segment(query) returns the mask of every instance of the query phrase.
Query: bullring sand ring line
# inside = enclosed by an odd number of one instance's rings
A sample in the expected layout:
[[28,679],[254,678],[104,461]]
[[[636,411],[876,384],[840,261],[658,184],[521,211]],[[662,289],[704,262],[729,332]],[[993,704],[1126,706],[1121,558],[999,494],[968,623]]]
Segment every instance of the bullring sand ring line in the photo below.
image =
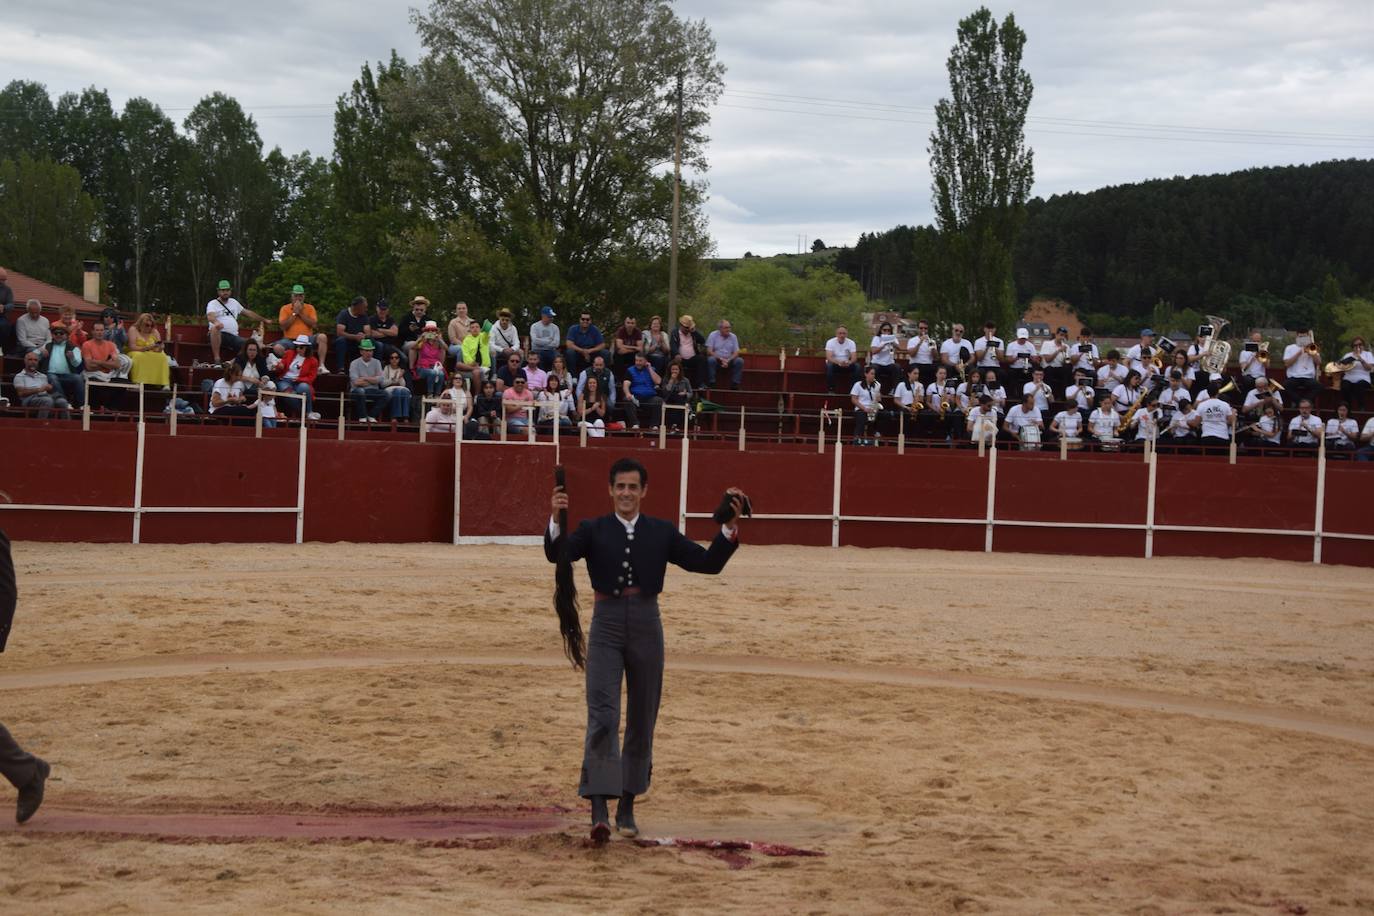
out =
[[[1147,712],[1184,715],[1252,726],[1299,732],[1374,747],[1374,727],[1302,711],[1253,705],[1161,692],[1074,682],[1002,677],[894,666],[862,665],[753,656],[705,655],[675,655],[666,660],[669,670],[703,673],[793,677],[879,685],[994,692],[1032,699],[1089,704]],[[52,687],[68,687],[147,679],[191,677],[221,674],[262,674],[417,665],[449,665],[475,667],[567,667],[566,658],[556,653],[521,654],[406,651],[384,652],[360,651],[305,655],[247,653],[222,655],[151,656],[97,664],[74,664],[51,666],[0,675],[0,691]]]

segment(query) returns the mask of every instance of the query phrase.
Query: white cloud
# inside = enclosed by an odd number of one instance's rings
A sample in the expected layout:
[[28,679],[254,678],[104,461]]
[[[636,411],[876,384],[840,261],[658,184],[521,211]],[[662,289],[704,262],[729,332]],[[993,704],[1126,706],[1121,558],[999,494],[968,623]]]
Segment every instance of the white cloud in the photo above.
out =
[[[1032,0],[1018,4],[1015,15],[1028,36],[1025,64],[1037,86],[1027,133],[1036,155],[1036,193],[1044,195],[1170,175],[1374,155],[1374,20],[1368,0],[1181,0],[1143,5],[1133,0]],[[718,0],[680,0],[679,14],[709,23],[727,68],[727,93],[710,126],[710,225],[722,255],[796,250],[796,235],[852,244],[860,232],[930,221],[929,176],[925,151],[935,102],[947,92],[945,64],[959,18],[973,10],[968,0],[924,2],[775,0],[746,4]],[[386,59],[393,47],[413,61],[421,49],[409,21],[410,0],[350,6],[316,0],[250,0],[219,7],[151,0],[118,6],[82,0],[51,0],[10,10],[0,34],[12,75],[43,81],[54,95],[94,85],[107,89],[117,106],[135,95],[151,98],[179,122],[201,97],[218,90],[234,95],[255,116],[266,145],[326,155],[332,143],[332,103],[347,90],[364,62]],[[850,100],[906,108],[882,110],[822,104],[814,99]],[[1185,125],[1205,130],[1183,131],[1138,125]],[[1364,136],[1362,142],[1298,134]],[[1272,133],[1215,133],[1211,128]]]

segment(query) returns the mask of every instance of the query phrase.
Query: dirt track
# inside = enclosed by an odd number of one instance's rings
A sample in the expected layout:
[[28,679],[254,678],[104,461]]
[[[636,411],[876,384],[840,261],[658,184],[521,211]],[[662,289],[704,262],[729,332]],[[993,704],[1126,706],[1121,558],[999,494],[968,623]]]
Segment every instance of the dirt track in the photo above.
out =
[[1374,760],[1374,572],[1267,562],[1092,560],[915,552],[746,547],[719,579],[671,575],[663,604],[669,663],[653,790],[640,809],[649,836],[787,844],[828,854],[815,860],[737,850],[584,846],[574,784],[580,744],[580,682],[558,657],[543,557],[531,549],[329,545],[147,548],[18,546],[22,612],[0,670],[0,719],[56,765],[47,805],[32,829],[0,831],[0,899],[63,911],[219,908],[529,911],[577,906],[613,909],[1123,911],[1374,909],[1374,816],[1368,803]]

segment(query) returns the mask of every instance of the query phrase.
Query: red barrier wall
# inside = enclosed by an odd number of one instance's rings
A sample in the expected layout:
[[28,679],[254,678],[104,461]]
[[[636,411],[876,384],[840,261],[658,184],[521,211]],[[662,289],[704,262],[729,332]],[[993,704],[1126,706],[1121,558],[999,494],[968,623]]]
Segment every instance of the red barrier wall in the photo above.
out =
[[[305,540],[376,542],[449,541],[453,535],[453,441],[421,443],[376,435],[340,442],[323,429],[309,438],[304,533]],[[1145,523],[1149,467],[1136,456],[1070,458],[1002,451],[997,456],[994,549],[1065,554],[1143,556],[1145,532],[1120,527]],[[969,451],[915,450],[901,457],[889,449],[847,449],[842,454],[840,516],[965,519],[969,524],[867,520],[840,522],[841,545],[983,550],[989,462]],[[145,445],[143,505],[295,507],[298,442],[294,430],[271,431],[259,441],[244,429],[166,437],[165,428],[149,425]],[[1157,462],[1155,520],[1160,525],[1311,531],[1315,523],[1315,460],[1225,460],[1169,456]],[[691,446],[687,511],[710,514],[727,486],[742,486],[763,515],[810,515],[816,518],[756,518],[747,525],[750,543],[831,544],[835,452],[749,451]],[[123,426],[91,430],[16,428],[5,431],[11,470],[2,486],[18,504],[132,507],[136,428]],[[546,525],[555,451],[548,445],[465,443],[460,491],[462,536],[538,536]],[[681,491],[681,442],[659,451],[652,442],[593,441],[584,449],[570,439],[563,450],[575,521],[607,510],[606,472],[614,458],[632,453],[651,473],[645,512],[676,521]],[[274,514],[175,513],[143,515],[140,538],[148,542],[293,541],[296,513]],[[1312,535],[1156,531],[1153,538],[1155,555],[1246,556],[1311,561]],[[4,510],[0,522],[14,539],[65,541],[130,541],[134,522],[131,513]],[[1374,467],[1333,462],[1327,464],[1324,530],[1374,536]],[[1322,561],[1374,566],[1374,541],[1322,538]],[[688,534],[703,540],[715,535],[712,521],[689,519]],[[1070,523],[1092,527],[1018,527],[1015,521]]]

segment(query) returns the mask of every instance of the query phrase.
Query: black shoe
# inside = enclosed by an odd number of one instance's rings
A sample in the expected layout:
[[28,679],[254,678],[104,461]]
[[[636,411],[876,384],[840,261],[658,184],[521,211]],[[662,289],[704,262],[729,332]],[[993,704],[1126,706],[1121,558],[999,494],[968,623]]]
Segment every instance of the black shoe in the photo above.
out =
[[23,824],[32,818],[39,808],[44,798],[45,783],[51,771],[50,764],[40,759],[37,762],[37,772],[33,779],[19,791],[16,813],[16,823]]
[[594,843],[601,844],[608,841],[611,834],[608,811],[607,796],[591,796],[592,810],[592,825],[590,833],[590,838]]
[[632,838],[638,836],[639,830],[634,819],[633,810],[634,796],[627,794],[622,796],[618,805],[615,821],[617,831],[622,837]]

